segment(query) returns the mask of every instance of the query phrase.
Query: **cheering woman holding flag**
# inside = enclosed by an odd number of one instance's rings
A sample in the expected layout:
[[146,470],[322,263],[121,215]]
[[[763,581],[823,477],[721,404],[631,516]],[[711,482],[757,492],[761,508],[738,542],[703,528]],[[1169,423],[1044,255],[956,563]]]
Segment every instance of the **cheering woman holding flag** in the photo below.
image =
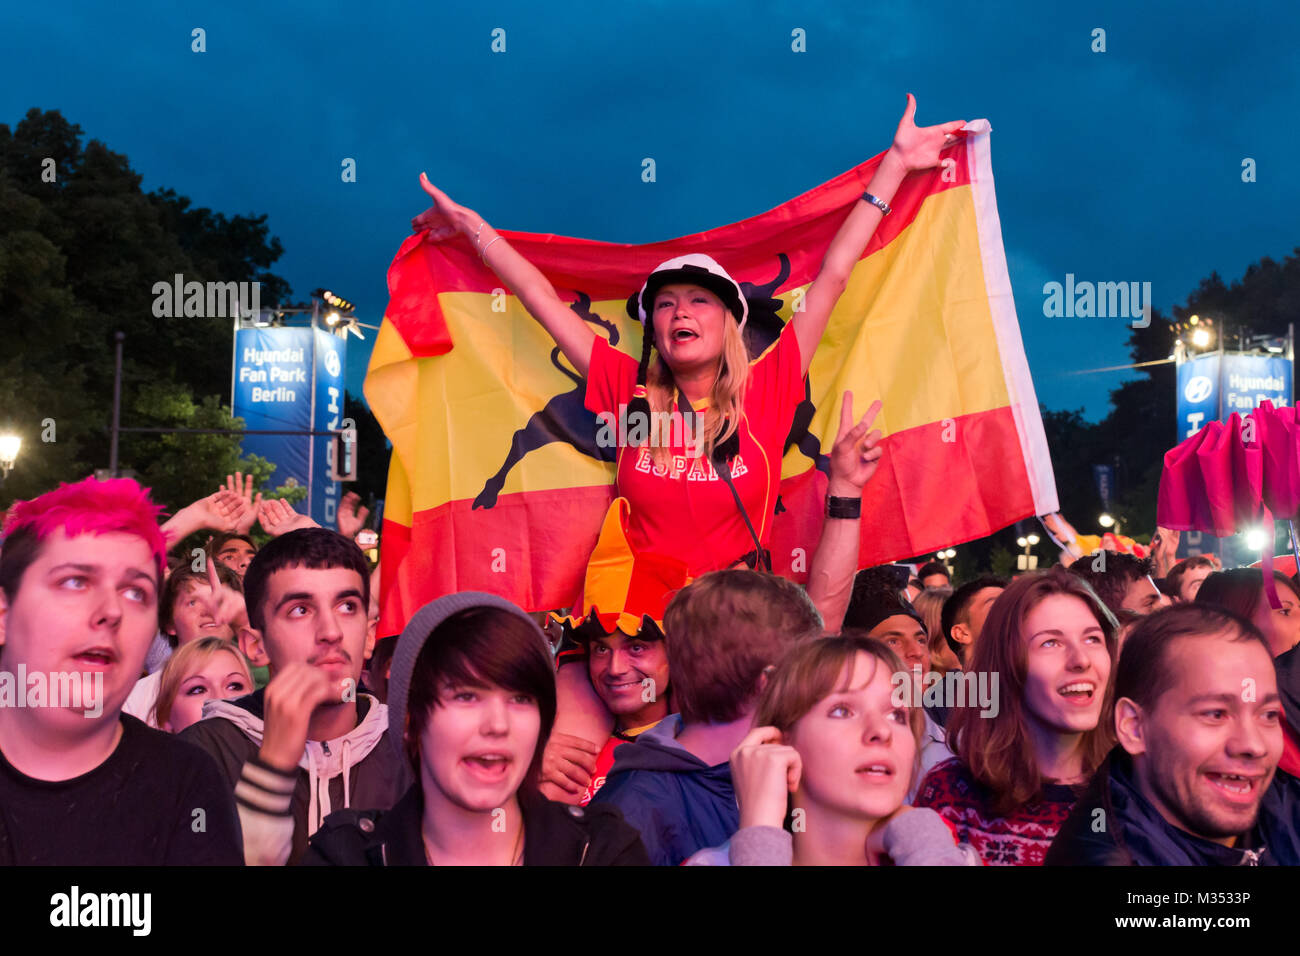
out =
[[[669,555],[685,561],[692,577],[720,568],[763,564],[778,492],[783,445],[804,392],[803,382],[832,310],[905,175],[939,165],[942,149],[955,142],[964,120],[917,128],[914,122],[915,100],[910,93],[892,144],[864,193],[840,226],[802,303],[773,345],[751,362],[742,335],[750,310],[738,283],[710,255],[696,253],[665,261],[647,277],[635,301],[645,332],[640,362],[610,346],[559,297],[551,283],[476,212],[456,203],[421,174],[421,184],[435,205],[413,222],[432,242],[465,234],[488,265],[552,337],[587,384],[586,407],[599,415],[636,417],[680,413],[690,427],[663,443],[647,440],[617,450],[617,491],[630,505],[628,540],[634,551]],[[878,433],[865,434],[880,406],[875,402],[860,425],[864,461],[879,458]],[[856,518],[859,502],[828,497],[829,515]]]

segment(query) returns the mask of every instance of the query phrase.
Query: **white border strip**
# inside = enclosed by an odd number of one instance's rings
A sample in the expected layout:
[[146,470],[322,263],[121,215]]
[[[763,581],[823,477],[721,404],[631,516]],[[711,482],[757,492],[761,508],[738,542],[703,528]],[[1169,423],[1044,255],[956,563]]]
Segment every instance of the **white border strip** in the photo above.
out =
[[991,162],[990,140],[991,126],[985,119],[971,121],[964,128],[974,134],[967,137],[968,166],[985,284],[1009,398],[1037,515],[1048,514],[1060,510],[1049,450],[1020,332],[1002,239]]

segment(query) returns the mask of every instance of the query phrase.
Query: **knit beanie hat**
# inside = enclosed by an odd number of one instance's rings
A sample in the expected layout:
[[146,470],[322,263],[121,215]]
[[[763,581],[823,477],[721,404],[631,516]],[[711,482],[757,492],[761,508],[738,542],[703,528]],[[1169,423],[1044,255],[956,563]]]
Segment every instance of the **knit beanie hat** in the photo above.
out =
[[925,629],[925,622],[921,615],[907,599],[893,586],[895,582],[884,575],[874,575],[867,573],[878,569],[868,569],[857,576],[848,608],[843,621],[843,627],[869,632],[889,617],[897,615],[906,615],[917,621]]
[[417,658],[433,631],[448,618],[467,609],[485,607],[498,608],[524,619],[536,633],[538,641],[550,652],[545,636],[534,620],[515,604],[499,596],[483,592],[468,591],[453,594],[440,598],[424,606],[410,619],[402,633],[392,657],[387,699],[390,742],[402,755],[411,678]]

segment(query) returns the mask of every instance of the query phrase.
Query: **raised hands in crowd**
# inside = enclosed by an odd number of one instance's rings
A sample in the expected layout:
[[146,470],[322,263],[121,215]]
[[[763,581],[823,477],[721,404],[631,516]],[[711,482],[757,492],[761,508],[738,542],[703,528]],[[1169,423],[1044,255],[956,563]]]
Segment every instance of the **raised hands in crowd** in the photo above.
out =
[[355,539],[357,535],[363,528],[370,513],[369,509],[361,504],[360,496],[356,492],[348,491],[343,497],[338,508],[337,523],[339,533],[350,539]]
[[300,529],[319,526],[312,518],[296,511],[290,503],[283,499],[269,499],[262,502],[259,514],[259,522],[264,531],[273,537],[278,537],[288,532]]
[[[263,531],[274,537],[299,528],[319,526],[313,519],[296,511],[288,501],[283,499],[265,498],[261,492],[253,493],[254,475],[237,472],[227,476],[223,485],[212,494],[201,498],[180,510],[161,525],[169,548],[195,532],[202,530],[244,536],[248,536],[255,525],[260,525]],[[359,498],[354,492],[345,496],[339,515],[340,527],[354,529],[345,536],[352,537],[361,529],[369,512],[365,507],[358,508]]]

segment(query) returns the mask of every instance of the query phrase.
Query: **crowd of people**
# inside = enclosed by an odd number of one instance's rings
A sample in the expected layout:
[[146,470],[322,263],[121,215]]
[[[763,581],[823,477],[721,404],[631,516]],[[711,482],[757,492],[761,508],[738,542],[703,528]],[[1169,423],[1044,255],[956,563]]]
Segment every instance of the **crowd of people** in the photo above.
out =
[[[354,542],[356,505],[343,534],[230,485],[160,523],[159,509],[132,479],[85,480],[13,505],[0,549],[0,669],[12,688],[0,700],[0,861],[10,864],[1035,865],[1300,864],[1300,710],[1300,583],[1275,571],[1280,608],[1272,608],[1258,568],[1220,569],[1212,556],[1188,557],[1158,577],[1150,560],[1108,551],[1044,571],[952,582],[943,564],[848,570],[847,602],[748,566],[706,572],[646,603],[643,571],[604,612],[587,599],[564,613],[530,614],[497,595],[450,593],[418,611],[400,634],[378,639],[377,572]],[[55,699],[62,675],[80,675],[81,700]],[[212,533],[203,551],[180,552],[179,541],[204,527]],[[584,594],[610,596],[592,562]],[[47,675],[45,700],[29,699],[35,674]]]
[[[468,242],[550,335],[586,384],[587,411],[621,421],[652,413],[686,420],[662,445],[642,434],[618,447],[614,498],[572,606],[545,612],[478,591],[443,594],[411,614],[398,634],[380,634],[378,575],[354,540],[366,518],[354,494],[344,500],[337,529],[324,529],[283,500],[262,498],[243,474],[167,518],[133,479],[82,480],[11,505],[0,541],[0,864],[618,865],[791,865],[1292,864],[1300,862],[1300,583],[1196,556],[1175,564],[1106,550],[1048,570],[954,582],[943,563],[858,568],[873,479],[885,451],[874,402],[859,420],[846,391],[827,470],[824,524],[802,585],[770,571],[784,448],[829,316],[906,175],[936,167],[964,123],[916,128],[911,97],[894,139],[777,340],[751,356],[745,289],[712,257],[694,253],[659,264],[627,306],[644,331],[640,362],[595,334],[500,233],[423,178],[435,206],[415,221],[428,240]],[[182,542],[207,531],[205,548],[185,550]]]

